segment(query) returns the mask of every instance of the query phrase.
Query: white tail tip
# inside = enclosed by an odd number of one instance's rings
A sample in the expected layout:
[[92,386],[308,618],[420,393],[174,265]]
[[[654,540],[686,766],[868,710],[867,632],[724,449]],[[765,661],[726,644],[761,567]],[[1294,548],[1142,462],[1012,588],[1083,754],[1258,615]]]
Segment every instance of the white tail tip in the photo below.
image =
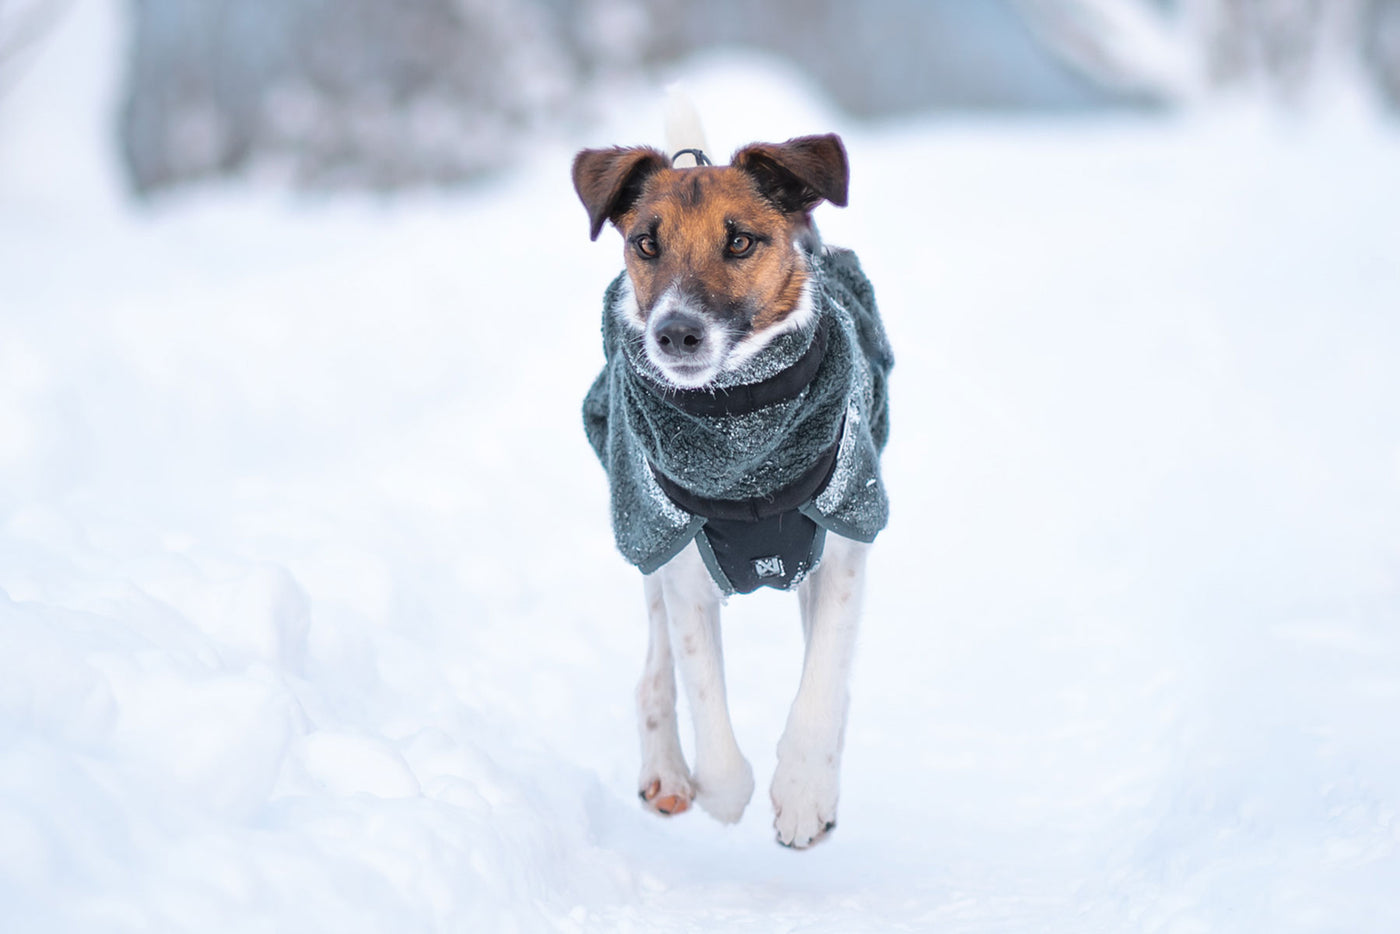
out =
[[[681,150],[692,149],[699,150],[710,156],[702,125],[695,104],[679,83],[668,85],[665,118],[665,132],[668,155],[673,155]],[[692,154],[686,153],[675,160],[675,166],[679,168],[697,166],[699,162]]]

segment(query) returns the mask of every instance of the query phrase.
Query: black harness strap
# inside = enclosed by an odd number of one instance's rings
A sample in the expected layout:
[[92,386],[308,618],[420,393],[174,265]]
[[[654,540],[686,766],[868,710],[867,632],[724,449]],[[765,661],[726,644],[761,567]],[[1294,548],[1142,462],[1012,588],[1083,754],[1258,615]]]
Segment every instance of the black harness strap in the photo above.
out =
[[835,441],[810,468],[789,485],[767,496],[741,500],[727,500],[699,496],[681,487],[652,466],[651,470],[659,486],[676,505],[690,513],[710,519],[756,521],[794,510],[808,502],[824,489],[834,472],[845,423],[843,419]]

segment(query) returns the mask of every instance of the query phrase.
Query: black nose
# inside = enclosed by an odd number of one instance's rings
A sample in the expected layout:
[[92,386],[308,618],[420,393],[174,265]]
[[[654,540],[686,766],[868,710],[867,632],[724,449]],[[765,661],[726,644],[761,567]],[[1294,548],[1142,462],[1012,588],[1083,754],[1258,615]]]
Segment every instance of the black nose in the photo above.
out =
[[673,313],[657,323],[654,329],[655,338],[664,354],[676,356],[692,356],[700,350],[703,343],[705,328],[702,320],[691,315],[679,313]]

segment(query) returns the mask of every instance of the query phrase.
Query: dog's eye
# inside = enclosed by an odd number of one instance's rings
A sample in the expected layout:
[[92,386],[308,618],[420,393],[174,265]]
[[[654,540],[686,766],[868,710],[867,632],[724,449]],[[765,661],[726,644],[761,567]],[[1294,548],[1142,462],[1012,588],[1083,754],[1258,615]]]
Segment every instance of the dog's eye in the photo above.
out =
[[659,252],[658,244],[654,237],[647,235],[641,235],[634,240],[634,246],[641,257],[649,259],[655,258]]
[[754,247],[756,240],[752,236],[745,234],[735,234],[730,239],[727,246],[727,251],[730,256],[737,257],[742,257],[748,255]]

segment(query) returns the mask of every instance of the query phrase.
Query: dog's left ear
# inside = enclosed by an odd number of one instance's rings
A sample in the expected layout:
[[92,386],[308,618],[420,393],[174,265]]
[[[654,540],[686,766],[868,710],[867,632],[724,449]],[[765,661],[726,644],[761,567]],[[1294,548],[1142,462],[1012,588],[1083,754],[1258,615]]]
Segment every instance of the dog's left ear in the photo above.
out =
[[609,149],[591,149],[580,151],[575,158],[572,169],[572,177],[577,194],[588,212],[590,224],[590,239],[596,240],[605,222],[611,220],[615,222],[633,206],[641,195],[646,181],[653,173],[670,166],[664,153],[648,147],[614,147]]
[[780,144],[755,143],[738,150],[730,163],[752,176],[763,194],[788,213],[807,212],[824,200],[843,208],[847,203],[849,168],[846,153],[839,135],[828,134],[795,138]]

